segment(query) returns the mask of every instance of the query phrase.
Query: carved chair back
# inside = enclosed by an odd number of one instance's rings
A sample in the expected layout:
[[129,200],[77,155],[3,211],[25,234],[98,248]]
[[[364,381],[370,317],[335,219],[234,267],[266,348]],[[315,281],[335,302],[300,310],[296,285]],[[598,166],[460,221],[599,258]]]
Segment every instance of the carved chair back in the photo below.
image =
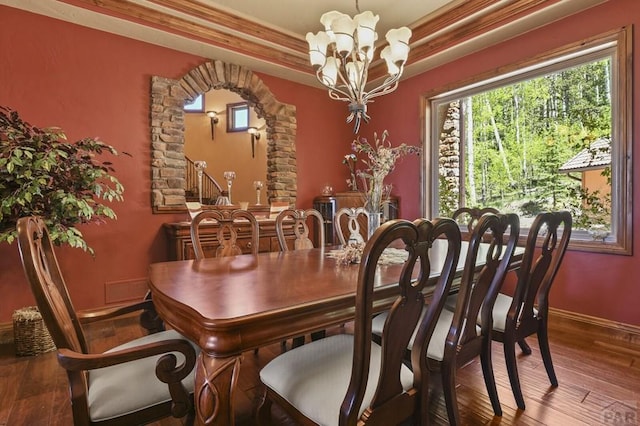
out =
[[518,408],[524,410],[526,406],[519,379],[515,346],[519,345],[525,355],[529,355],[533,352],[524,338],[536,334],[544,366],[552,386],[559,386],[553,365],[548,338],[548,324],[549,292],[567,248],[572,231],[572,219],[569,212],[561,212],[547,212],[537,215],[529,231],[523,257],[518,272],[518,280],[513,296],[499,294],[493,314],[494,324],[491,339],[502,342],[507,370],[513,394]]
[[88,346],[81,325],[68,293],[46,225],[42,219],[35,217],[24,217],[17,222],[19,248],[24,270],[44,322],[57,348],[67,348],[77,352],[88,353]]
[[[337,235],[341,245],[345,246],[351,243],[364,243],[364,239],[361,232],[359,217],[364,216],[366,221],[366,212],[363,207],[354,208],[352,207],[346,207],[338,210],[334,218],[334,224],[335,234]],[[346,230],[342,227],[346,225]]]
[[479,208],[461,207],[456,210],[452,215],[452,217],[457,223],[462,224],[467,226],[465,231],[471,233],[480,218],[481,217],[486,214],[497,214],[500,212],[496,209],[491,207]]
[[203,221],[216,223],[218,227],[216,234],[217,241],[219,245],[215,253],[216,257],[230,256],[242,254],[242,250],[238,243],[238,230],[244,221],[248,221],[251,231],[251,238],[250,247],[252,254],[256,255],[259,251],[259,227],[255,216],[251,213],[245,210],[204,210],[196,215],[192,220],[190,230],[192,242],[196,259],[202,259],[206,257],[204,251],[200,233],[200,229]]
[[293,231],[295,236],[294,245],[294,250],[315,248],[313,242],[309,236],[310,232],[310,221],[315,220],[315,226],[318,231],[319,238],[318,247],[323,247],[325,243],[324,225],[324,219],[318,210],[312,209],[305,210],[299,209],[286,209],[279,213],[276,219],[276,233],[281,251],[289,251],[284,229],[285,221],[293,220]]
[[[429,409],[420,402],[427,401],[428,379],[425,352],[452,283],[460,254],[461,238],[458,226],[450,219],[436,219],[432,222],[425,219],[419,219],[413,222],[402,220],[391,220],[382,225],[366,244],[360,266],[356,299],[356,313],[354,327],[354,357],[350,384],[340,412],[341,424],[355,424],[367,384],[372,340],[372,330],[371,319],[374,313],[373,297],[379,258],[389,245],[397,246],[399,240],[409,253],[398,278],[399,295],[389,311],[381,339],[382,358],[378,385],[373,398],[361,419],[366,418],[374,424],[395,424],[413,415],[418,424],[426,424]],[[411,364],[414,376],[412,389],[404,391],[400,379],[400,372],[405,354],[416,328],[417,332],[411,352]],[[442,265],[431,264],[430,252],[436,239],[446,239],[448,244]],[[430,303],[425,315],[420,315],[425,305],[425,293],[430,293]],[[429,277],[438,268],[439,278],[435,281]]]
[[[511,306],[508,314],[505,328],[521,327],[523,335],[527,333],[526,329],[530,329],[528,334],[532,334],[539,327],[536,323],[538,318],[547,316],[549,305],[548,301],[550,289],[566,251],[570,239],[572,228],[572,218],[570,213],[566,211],[547,212],[537,215],[530,229],[518,277],[518,282],[515,289]],[[539,237],[543,237],[541,247],[536,247]]]
[[[480,355],[484,379],[494,412],[498,416],[502,415],[491,360],[491,351],[492,309],[509,267],[519,236],[519,217],[514,214],[500,215],[486,214],[480,217],[470,236],[459,291],[456,298],[454,311],[440,318],[440,322],[450,324],[446,338],[443,334],[437,335],[438,343],[444,341],[444,349],[440,352],[435,350],[427,355],[428,370],[440,373],[450,425],[460,424],[456,393],[455,370]],[[488,243],[489,247],[486,251],[484,264],[480,269],[476,266],[481,252],[482,243]],[[482,319],[481,327],[478,331],[477,319],[480,315]],[[508,238],[505,244],[505,237],[508,230]]]
[[[492,328],[491,315],[494,303],[505,277],[520,234],[520,221],[517,215],[512,213],[503,215],[486,213],[479,218],[472,232],[456,304],[453,321],[455,329],[450,335],[451,345],[446,347],[453,348],[455,342],[459,345],[478,339],[475,318],[482,317],[482,335],[487,336]],[[478,271],[477,265],[480,252],[481,243],[490,243],[485,255],[484,266]]]
[[[489,213],[481,216],[473,230],[469,240],[464,269],[457,298],[452,325],[445,349],[445,356],[455,356],[463,346],[470,342],[485,338],[492,328],[492,309],[509,267],[513,253],[517,244],[519,235],[519,217],[515,214],[498,215]],[[480,251],[481,243],[490,243],[485,255],[485,262],[480,270],[476,267]],[[478,335],[475,320],[480,317],[483,331]]]

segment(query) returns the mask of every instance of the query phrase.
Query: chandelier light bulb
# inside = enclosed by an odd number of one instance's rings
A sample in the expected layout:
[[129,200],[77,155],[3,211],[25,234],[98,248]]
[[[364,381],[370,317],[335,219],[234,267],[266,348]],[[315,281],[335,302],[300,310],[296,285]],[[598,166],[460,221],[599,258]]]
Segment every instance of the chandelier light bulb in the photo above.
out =
[[354,21],[356,25],[356,36],[360,50],[366,52],[374,49],[374,44],[377,39],[377,34],[375,30],[376,25],[379,20],[379,16],[369,11],[366,11],[354,17]]
[[400,72],[400,68],[395,64],[394,59],[392,55],[391,48],[390,46],[387,46],[381,51],[380,56],[385,62],[387,66],[388,74],[391,75],[395,75]]
[[306,34],[306,39],[309,45],[309,49],[310,61],[313,66],[324,66],[327,58],[326,56],[327,48],[330,42],[329,36],[324,32],[319,31],[316,35],[310,32]]
[[322,81],[324,85],[330,87],[334,87],[337,83],[338,68],[340,63],[340,60],[334,57],[327,57],[324,66],[321,70],[322,77]]

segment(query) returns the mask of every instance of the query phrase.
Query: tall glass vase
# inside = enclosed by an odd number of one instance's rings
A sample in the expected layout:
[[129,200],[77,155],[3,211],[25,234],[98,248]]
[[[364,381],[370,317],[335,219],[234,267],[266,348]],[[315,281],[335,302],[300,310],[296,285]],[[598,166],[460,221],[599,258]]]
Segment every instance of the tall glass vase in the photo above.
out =
[[369,239],[381,223],[381,216],[382,196],[384,175],[379,174],[375,174],[369,182],[370,186],[368,189],[367,199],[365,203],[365,209],[368,220],[368,227],[367,234]]
[[366,211],[367,221],[368,225],[367,232],[367,236],[368,236],[367,240],[370,239],[373,234],[380,225],[381,223],[381,213],[379,212]]

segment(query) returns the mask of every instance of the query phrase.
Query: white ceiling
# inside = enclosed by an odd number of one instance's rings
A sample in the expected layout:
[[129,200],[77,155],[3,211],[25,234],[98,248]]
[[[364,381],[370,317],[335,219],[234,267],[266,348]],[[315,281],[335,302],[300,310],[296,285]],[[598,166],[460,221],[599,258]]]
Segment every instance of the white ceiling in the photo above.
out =
[[[319,30],[324,30],[320,23],[319,19],[322,14],[331,10],[337,10],[352,16],[358,13],[355,0],[261,0],[206,0],[202,3],[208,3],[232,13],[281,29],[303,38],[310,31],[315,33]],[[449,4],[461,3],[459,0],[358,0],[360,11],[369,10],[380,16],[377,28],[382,37],[389,29],[410,25],[435,12],[440,8]]]
[[[158,45],[209,58],[238,64],[254,70],[310,85],[318,84],[307,59],[305,33],[323,30],[318,18],[325,12],[334,9],[352,15],[357,13],[355,0],[68,0],[0,0],[2,4]],[[359,0],[360,11],[370,10],[380,15],[377,30],[381,41],[388,29],[407,25],[415,31],[411,42],[412,54],[419,50],[421,54],[410,57],[405,72],[405,78],[436,66],[602,2],[607,0]],[[216,17],[222,16],[226,23]]]

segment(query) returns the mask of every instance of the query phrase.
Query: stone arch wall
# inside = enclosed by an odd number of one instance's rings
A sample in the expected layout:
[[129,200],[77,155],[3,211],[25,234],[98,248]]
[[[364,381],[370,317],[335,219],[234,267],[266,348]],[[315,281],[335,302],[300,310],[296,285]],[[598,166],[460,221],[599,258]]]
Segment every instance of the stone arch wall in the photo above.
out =
[[258,76],[248,69],[238,65],[216,60],[202,64],[192,70],[179,80],[153,76],[151,83],[151,133],[152,155],[151,163],[152,179],[152,205],[154,212],[169,212],[183,209],[185,201],[185,186],[186,164],[184,153],[184,117],[183,104],[212,89],[228,89],[238,94],[247,102],[266,123],[267,151],[267,180],[266,185],[268,202],[285,201],[295,206],[297,191],[297,176],[295,143],[296,139],[296,106],[279,103],[269,89]]

